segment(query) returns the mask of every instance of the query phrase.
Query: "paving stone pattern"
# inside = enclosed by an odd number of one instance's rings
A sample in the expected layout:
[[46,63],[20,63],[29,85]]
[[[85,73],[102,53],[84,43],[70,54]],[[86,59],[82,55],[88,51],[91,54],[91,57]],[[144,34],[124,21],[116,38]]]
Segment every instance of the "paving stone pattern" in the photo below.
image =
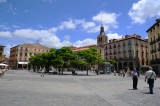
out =
[[45,78],[40,76],[41,73],[36,73],[31,71],[23,70],[9,70],[2,76],[0,76],[0,106],[160,106],[160,78],[155,83],[154,94],[148,94],[149,90],[148,85],[144,81],[144,76],[140,76],[138,83],[139,90],[132,90],[132,77],[126,77],[114,76],[113,74],[101,75],[97,75],[93,72],[89,72],[89,76],[85,76],[86,72],[78,72],[78,75],[71,75],[71,72],[64,72],[64,75],[45,74]]

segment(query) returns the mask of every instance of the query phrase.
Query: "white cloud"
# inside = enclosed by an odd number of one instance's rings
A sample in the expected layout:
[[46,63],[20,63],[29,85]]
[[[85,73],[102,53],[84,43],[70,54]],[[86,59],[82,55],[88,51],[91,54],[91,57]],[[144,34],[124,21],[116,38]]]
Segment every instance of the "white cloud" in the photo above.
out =
[[11,32],[7,31],[3,32],[0,32],[0,37],[9,38],[13,37],[12,36]]
[[65,41],[60,42],[60,39],[56,36],[51,36],[53,37],[48,37],[44,39],[42,39],[41,44],[45,45],[46,46],[52,48],[60,48],[64,46],[70,46],[71,44],[71,42],[69,41],[63,40]]
[[65,40],[69,41],[70,40],[70,36],[69,35],[65,35],[64,38]]
[[6,56],[7,57],[11,56],[10,55],[10,48],[16,45],[13,45],[7,44],[4,49],[4,53]]
[[97,44],[97,40],[96,39],[92,39],[88,38],[87,39],[80,41],[82,40],[79,40],[74,43],[72,44],[77,47],[86,46],[88,45]]
[[61,22],[61,26],[60,24],[59,29],[75,29],[76,28],[76,24],[74,23],[72,19],[69,19],[69,21],[65,21]]
[[9,30],[10,28],[8,26],[4,25],[0,25],[0,28],[4,30]]
[[117,23],[116,19],[118,15],[114,13],[111,13],[101,12],[99,13],[95,16],[92,17],[92,20],[99,22],[103,21],[102,22],[102,23],[107,24],[117,24]]
[[128,14],[131,18],[133,21],[133,23],[137,23],[141,24],[146,23],[144,22],[148,19],[147,18],[157,17],[155,16],[160,16],[160,0],[141,0],[136,3],[134,3],[131,9]]
[[122,38],[122,35],[118,35],[117,33],[108,33],[107,35],[109,40],[112,39],[118,39]]
[[7,0],[0,0],[0,2],[1,2],[4,3],[2,2],[7,2]]

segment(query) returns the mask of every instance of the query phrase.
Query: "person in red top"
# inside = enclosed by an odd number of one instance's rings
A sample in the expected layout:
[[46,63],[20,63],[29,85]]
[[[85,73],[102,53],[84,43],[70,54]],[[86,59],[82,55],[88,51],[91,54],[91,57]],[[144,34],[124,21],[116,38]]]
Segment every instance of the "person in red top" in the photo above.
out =
[[136,68],[131,72],[131,74],[133,78],[133,90],[139,90],[137,88],[138,78],[138,74]]

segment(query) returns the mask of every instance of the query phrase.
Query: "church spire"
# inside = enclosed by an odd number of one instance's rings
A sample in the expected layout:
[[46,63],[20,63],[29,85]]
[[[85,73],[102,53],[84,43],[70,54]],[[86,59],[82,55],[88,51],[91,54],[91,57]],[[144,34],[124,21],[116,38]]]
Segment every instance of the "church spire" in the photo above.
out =
[[103,24],[101,23],[100,31],[100,35],[105,35]]

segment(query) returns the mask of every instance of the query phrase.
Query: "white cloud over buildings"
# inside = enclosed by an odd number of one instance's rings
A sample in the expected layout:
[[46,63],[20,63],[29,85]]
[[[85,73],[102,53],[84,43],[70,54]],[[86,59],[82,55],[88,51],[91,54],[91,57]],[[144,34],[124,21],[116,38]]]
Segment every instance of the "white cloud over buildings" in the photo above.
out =
[[141,24],[145,23],[148,18],[157,17],[155,16],[160,16],[160,0],[142,0],[138,1],[139,2],[133,4],[131,9],[130,9],[128,14],[131,18],[134,24],[135,23]]

